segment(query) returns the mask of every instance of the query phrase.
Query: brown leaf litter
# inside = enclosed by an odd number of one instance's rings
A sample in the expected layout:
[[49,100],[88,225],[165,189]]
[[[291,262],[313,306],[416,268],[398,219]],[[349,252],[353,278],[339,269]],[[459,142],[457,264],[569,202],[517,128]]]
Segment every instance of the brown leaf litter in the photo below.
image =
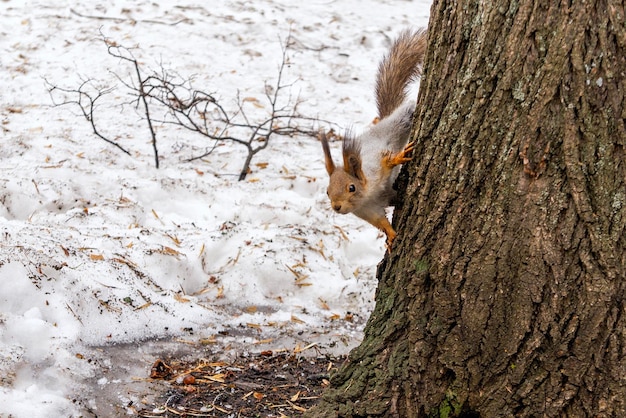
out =
[[169,389],[159,396],[153,405],[144,405],[143,409],[136,408],[138,416],[146,418],[157,417],[273,417],[281,418],[299,416],[317,403],[331,376],[345,358],[326,355],[308,356],[298,355],[296,351],[291,352],[267,350],[255,355],[237,358],[234,362],[212,361],[205,359],[189,361],[158,359],[152,367],[150,378],[169,382]]

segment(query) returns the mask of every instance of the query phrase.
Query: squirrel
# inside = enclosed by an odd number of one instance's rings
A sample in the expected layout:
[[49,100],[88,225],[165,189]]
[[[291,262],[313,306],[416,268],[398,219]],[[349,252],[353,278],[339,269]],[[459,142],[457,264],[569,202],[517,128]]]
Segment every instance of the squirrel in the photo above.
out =
[[325,166],[330,178],[327,192],[333,209],[340,214],[352,213],[386,233],[386,245],[389,250],[397,234],[386,217],[385,208],[391,205],[392,200],[395,196],[393,185],[399,173],[400,165],[411,160],[410,154],[413,149],[413,143],[408,143],[415,106],[415,100],[407,100],[408,85],[420,76],[427,43],[427,30],[421,29],[415,31],[405,30],[395,40],[379,65],[376,81],[375,92],[379,122],[358,136],[346,134],[342,145],[343,167],[337,167],[332,158],[326,134],[322,132],[320,137],[325,158]]

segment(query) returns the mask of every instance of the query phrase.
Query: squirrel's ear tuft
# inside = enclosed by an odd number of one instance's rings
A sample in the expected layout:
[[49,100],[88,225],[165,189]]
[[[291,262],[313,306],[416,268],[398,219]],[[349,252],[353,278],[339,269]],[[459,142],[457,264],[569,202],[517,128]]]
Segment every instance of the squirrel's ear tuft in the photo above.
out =
[[335,170],[335,165],[331,155],[327,137],[324,131],[320,131],[320,141],[321,141],[325,159],[325,164],[327,172],[330,176]]
[[351,175],[361,181],[365,180],[364,179],[364,174],[362,170],[361,161],[360,157],[355,155],[351,155],[347,157],[347,162],[345,166],[345,170]]
[[349,130],[344,136],[342,147],[342,153],[344,162],[344,166],[347,170],[349,166],[349,157],[354,156],[360,160],[361,158],[361,149],[360,142],[352,135]]
[[344,136],[343,148],[344,170],[349,174],[363,183],[366,181],[365,176],[362,170],[361,150],[360,143],[356,139],[356,138],[350,135]]

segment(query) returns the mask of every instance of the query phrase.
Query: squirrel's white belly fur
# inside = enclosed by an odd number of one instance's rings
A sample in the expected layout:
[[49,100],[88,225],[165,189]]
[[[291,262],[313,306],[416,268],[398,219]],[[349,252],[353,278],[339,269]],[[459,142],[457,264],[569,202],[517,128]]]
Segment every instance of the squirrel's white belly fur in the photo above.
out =
[[[374,179],[381,171],[380,166],[382,157],[387,151],[395,154],[401,151],[407,144],[411,127],[413,113],[415,108],[415,101],[407,101],[389,116],[381,120],[364,132],[357,138],[360,144],[363,161],[363,169],[368,179]],[[394,171],[396,174],[392,180],[392,184],[399,171],[399,167],[395,167]]]

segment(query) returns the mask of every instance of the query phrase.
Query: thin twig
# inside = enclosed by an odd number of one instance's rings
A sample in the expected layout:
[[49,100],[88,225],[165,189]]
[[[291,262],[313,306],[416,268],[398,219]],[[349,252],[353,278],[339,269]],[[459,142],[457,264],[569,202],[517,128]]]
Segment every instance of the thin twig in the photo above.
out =
[[[116,142],[108,138],[101,133],[96,123],[95,114],[96,102],[113,90],[112,88],[106,89],[96,89],[96,93],[95,98],[85,90],[92,82],[92,80],[84,80],[77,89],[66,89],[53,85],[46,80],[45,81],[48,87],[48,91],[54,106],[75,105],[79,108],[83,116],[90,124],[95,135],[103,140],[119,149],[127,155],[131,155],[129,151]],[[62,93],[64,96],[69,95],[76,95],[77,99],[73,100],[65,99],[59,101],[54,97],[57,91]]]
[[135,71],[137,86],[124,82],[119,76],[118,78],[125,86],[133,91],[137,96],[137,101],[143,104],[145,115],[145,119],[147,123],[151,137],[151,142],[153,150],[155,163],[155,167],[159,169],[159,155],[157,143],[156,133],[153,126],[148,99],[150,93],[146,91],[146,83],[151,77],[144,79],[142,76],[139,64],[137,60],[130,49],[116,44],[108,40],[106,36],[100,31],[103,40],[106,45],[109,55],[128,62],[132,65]]

